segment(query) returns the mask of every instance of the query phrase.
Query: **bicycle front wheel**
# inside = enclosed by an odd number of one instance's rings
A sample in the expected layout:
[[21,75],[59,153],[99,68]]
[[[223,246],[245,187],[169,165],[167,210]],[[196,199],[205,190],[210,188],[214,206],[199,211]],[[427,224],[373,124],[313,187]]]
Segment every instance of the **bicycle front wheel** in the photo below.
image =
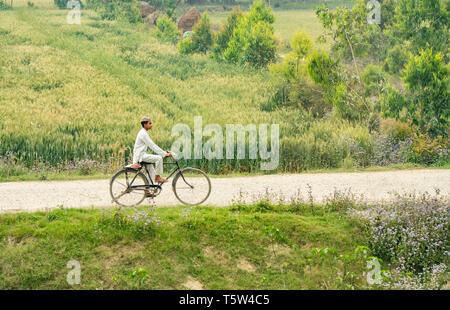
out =
[[184,204],[189,205],[198,205],[204,202],[209,197],[211,190],[211,183],[209,178],[206,173],[199,169],[188,167],[190,168],[185,168],[178,172],[174,179],[172,184],[175,195],[178,200]]
[[110,182],[110,193],[113,201],[122,206],[129,207],[136,206],[142,202],[145,198],[145,186],[148,185],[148,181],[146,177],[141,172],[129,169],[124,169],[115,174],[112,178]]

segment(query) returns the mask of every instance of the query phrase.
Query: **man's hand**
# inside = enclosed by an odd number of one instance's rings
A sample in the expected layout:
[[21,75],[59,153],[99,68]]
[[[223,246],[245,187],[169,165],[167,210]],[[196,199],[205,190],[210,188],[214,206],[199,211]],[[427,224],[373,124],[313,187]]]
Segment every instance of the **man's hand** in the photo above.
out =
[[172,154],[166,151],[166,157],[173,157]]

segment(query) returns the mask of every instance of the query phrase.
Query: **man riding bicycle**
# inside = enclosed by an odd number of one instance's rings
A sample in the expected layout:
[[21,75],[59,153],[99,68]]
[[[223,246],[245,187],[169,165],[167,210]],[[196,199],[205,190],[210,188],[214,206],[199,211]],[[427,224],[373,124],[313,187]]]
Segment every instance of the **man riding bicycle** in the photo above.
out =
[[[133,163],[130,167],[135,169],[139,169],[140,167],[139,163],[142,162],[155,164],[155,170],[156,174],[155,178],[155,182],[159,183],[163,183],[167,182],[167,179],[160,177],[163,172],[163,157],[172,157],[172,154],[163,150],[153,142],[148,133],[148,130],[152,129],[152,122],[149,117],[145,116],[141,120],[141,124],[143,128],[138,132],[135,143],[133,153]],[[150,154],[146,153],[147,147],[154,151],[158,155]]]

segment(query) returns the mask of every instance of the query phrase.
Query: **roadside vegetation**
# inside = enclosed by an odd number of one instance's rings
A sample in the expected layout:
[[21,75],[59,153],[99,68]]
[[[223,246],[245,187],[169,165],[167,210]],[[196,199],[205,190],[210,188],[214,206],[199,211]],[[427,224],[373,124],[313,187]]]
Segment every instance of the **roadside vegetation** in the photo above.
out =
[[[0,289],[7,289],[421,289],[448,289],[449,253],[449,202],[437,193],[420,196],[401,196],[393,203],[381,205],[369,205],[349,191],[341,192],[335,191],[324,204],[316,204],[308,193],[299,193],[293,197],[284,197],[268,192],[258,197],[248,197],[243,193],[236,197],[231,207],[162,207],[154,209],[150,205],[127,210],[114,208],[101,210],[71,209],[59,209],[48,212],[9,214],[0,215]],[[69,270],[66,265],[72,260],[78,260],[81,268],[80,284],[71,286],[65,281]],[[379,273],[373,273],[374,261],[379,262]]]

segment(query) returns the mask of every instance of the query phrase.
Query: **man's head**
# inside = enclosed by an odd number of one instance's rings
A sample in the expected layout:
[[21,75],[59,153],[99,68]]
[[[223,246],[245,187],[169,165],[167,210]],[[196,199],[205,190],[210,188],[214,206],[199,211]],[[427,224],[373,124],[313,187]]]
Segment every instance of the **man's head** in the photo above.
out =
[[141,118],[141,123],[142,127],[146,130],[148,130],[152,128],[152,122],[149,117],[145,116]]

